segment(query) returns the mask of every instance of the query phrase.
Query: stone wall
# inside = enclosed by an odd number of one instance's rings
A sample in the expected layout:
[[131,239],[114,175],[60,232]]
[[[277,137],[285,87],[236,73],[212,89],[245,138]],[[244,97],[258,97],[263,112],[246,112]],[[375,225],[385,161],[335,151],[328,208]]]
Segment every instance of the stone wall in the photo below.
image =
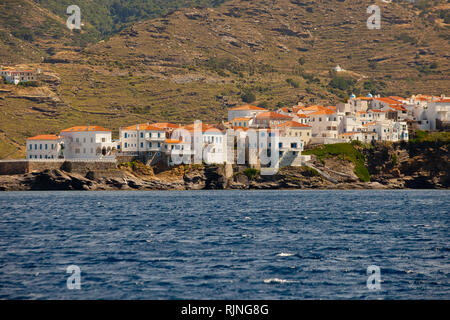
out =
[[67,172],[86,173],[90,171],[99,171],[112,170],[117,168],[117,166],[116,162],[111,162],[89,161],[83,162],[85,161],[78,161],[74,162],[70,161],[66,161],[62,164],[61,169]]
[[24,174],[32,172],[41,172],[45,170],[61,169],[68,172],[85,173],[92,171],[104,171],[117,169],[117,165],[115,161],[108,162],[106,161],[67,161],[61,160],[39,161],[17,160],[5,161],[0,161],[0,175],[5,175]]
[[36,171],[36,172],[40,172],[48,169],[50,170],[57,169],[61,169],[62,166],[64,162],[64,160],[60,160],[56,161],[54,160],[52,161],[28,161],[28,171],[24,173],[26,173]]
[[19,174],[23,174],[28,172],[28,161],[22,160],[24,161],[0,161],[0,175],[8,175]]

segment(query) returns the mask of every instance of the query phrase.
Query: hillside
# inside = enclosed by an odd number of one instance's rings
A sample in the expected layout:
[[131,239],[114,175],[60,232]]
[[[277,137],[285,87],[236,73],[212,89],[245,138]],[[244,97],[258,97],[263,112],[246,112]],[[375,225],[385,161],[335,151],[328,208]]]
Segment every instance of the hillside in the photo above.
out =
[[[25,137],[39,133],[55,133],[66,126],[81,124],[98,124],[117,130],[119,126],[136,122],[167,120],[180,123],[200,119],[211,122],[218,122],[225,118],[227,108],[247,101],[273,109],[295,103],[300,99],[307,103],[331,103],[340,101],[353,92],[359,94],[374,93],[404,95],[420,92],[431,94],[449,93],[449,27],[446,14],[450,7],[447,1],[433,1],[431,5],[412,4],[407,1],[389,3],[375,1],[382,8],[382,30],[368,30],[366,24],[368,16],[366,10],[374,1],[363,0],[319,1],[287,0],[230,0],[214,8],[187,8],[171,12],[162,17],[138,22],[105,40],[91,44],[83,43],[86,48],[82,49],[74,37],[80,36],[65,30],[59,39],[49,35],[36,35],[31,42],[13,37],[22,50],[1,41],[0,61],[19,63],[28,62],[28,67],[37,67],[61,79],[55,84],[42,83],[41,96],[50,91],[59,103],[10,96],[15,93],[0,93],[0,142],[4,147],[0,157],[23,155]],[[54,15],[48,0],[48,9],[42,9],[42,19],[52,19],[64,26],[62,18]],[[98,26],[88,24],[83,32],[94,35],[90,28],[100,32]],[[338,64],[347,71],[337,74],[329,71]],[[38,63],[41,53],[53,47],[49,54],[44,52],[47,63]],[[35,3],[25,0],[9,1],[30,6]],[[0,89],[12,90],[10,85],[0,85]],[[0,29],[6,27],[1,21]]]

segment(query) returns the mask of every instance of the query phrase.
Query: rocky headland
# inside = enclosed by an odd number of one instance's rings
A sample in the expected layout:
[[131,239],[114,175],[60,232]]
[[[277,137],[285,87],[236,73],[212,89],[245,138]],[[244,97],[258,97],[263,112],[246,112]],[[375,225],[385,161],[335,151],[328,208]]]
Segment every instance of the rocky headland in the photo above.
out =
[[260,190],[268,189],[450,189],[450,167],[448,142],[434,141],[426,141],[418,143],[379,143],[373,146],[353,144],[336,145],[330,151],[325,147],[319,147],[309,152],[313,158],[304,167],[294,167],[282,168],[276,175],[264,176],[257,169],[235,166],[227,168],[223,165],[186,165],[173,168],[151,167],[137,161],[119,164],[116,169],[98,170],[49,169],[25,174],[0,176],[0,191],[52,190],[183,190],[246,189]]

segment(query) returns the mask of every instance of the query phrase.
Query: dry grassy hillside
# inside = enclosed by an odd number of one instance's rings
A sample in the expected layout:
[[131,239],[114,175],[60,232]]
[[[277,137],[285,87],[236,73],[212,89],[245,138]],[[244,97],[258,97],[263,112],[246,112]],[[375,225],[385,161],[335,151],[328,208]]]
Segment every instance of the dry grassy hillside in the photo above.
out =
[[[212,122],[224,119],[227,108],[248,100],[269,108],[292,105],[300,98],[307,102],[330,103],[340,101],[352,92],[365,94],[369,91],[384,94],[407,95],[417,92],[433,94],[449,93],[449,27],[440,17],[441,11],[449,9],[445,1],[434,1],[434,6],[421,9],[407,2],[397,3],[361,0],[326,0],[314,1],[292,0],[231,0],[216,8],[194,9],[190,8],[176,11],[164,17],[137,23],[107,40],[89,46],[83,50],[73,50],[68,46],[58,46],[51,62],[31,65],[56,74],[62,81],[51,89],[60,102],[52,105],[45,101],[38,103],[25,99],[11,98],[9,94],[0,94],[0,141],[5,146],[0,157],[4,157],[25,141],[25,137],[42,132],[57,132],[65,126],[90,123],[106,126],[117,131],[118,127],[140,121],[167,120],[181,123],[198,119]],[[368,30],[366,8],[375,2],[382,8],[382,26],[380,30]],[[348,71],[337,75],[339,81],[330,81],[337,76],[329,71],[338,64]],[[15,154],[24,154],[21,148]]]

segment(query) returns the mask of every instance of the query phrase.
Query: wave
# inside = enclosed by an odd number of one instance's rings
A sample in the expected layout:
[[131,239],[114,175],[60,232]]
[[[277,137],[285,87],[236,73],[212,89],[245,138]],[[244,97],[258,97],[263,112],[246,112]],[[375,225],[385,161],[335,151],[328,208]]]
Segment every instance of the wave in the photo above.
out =
[[288,257],[293,256],[296,254],[290,253],[286,253],[282,252],[282,253],[277,254],[277,256],[282,257]]
[[264,279],[264,283],[269,284],[277,283],[282,284],[289,283],[293,283],[296,281],[283,279],[275,278],[270,278],[268,279]]

